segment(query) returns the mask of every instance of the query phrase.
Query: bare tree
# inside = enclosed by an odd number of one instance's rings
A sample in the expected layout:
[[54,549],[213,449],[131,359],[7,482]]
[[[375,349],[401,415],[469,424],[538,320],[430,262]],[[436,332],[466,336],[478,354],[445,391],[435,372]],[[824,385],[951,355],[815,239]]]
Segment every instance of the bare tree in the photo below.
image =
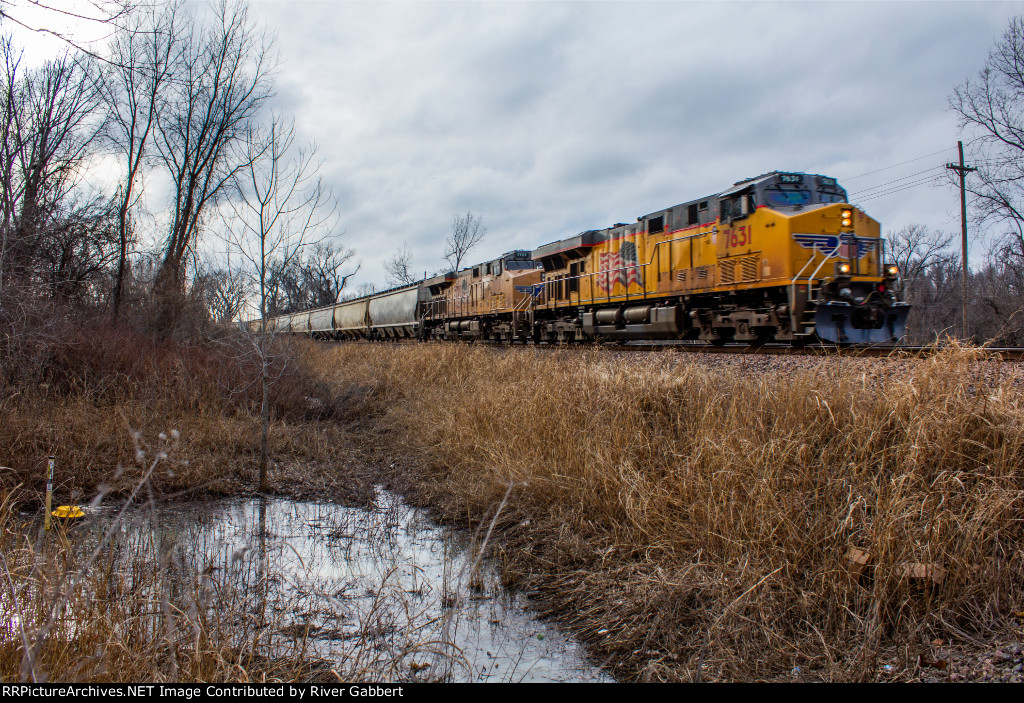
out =
[[74,8],[62,7],[55,3],[38,0],[1,0],[0,5],[0,19],[10,21],[32,32],[54,36],[86,54],[92,55],[73,34],[54,29],[51,22],[40,26],[34,25],[25,20],[22,12],[26,5],[50,13],[48,20],[63,18],[82,21],[87,24],[100,25],[116,25],[129,14],[135,5],[134,0],[91,0]]
[[955,313],[959,309],[962,292],[959,258],[949,247],[953,239],[953,235],[931,230],[923,225],[913,223],[897,231],[887,233],[890,259],[897,265],[900,272],[903,296],[912,306],[907,329],[907,339],[917,343],[929,343],[946,333],[957,320]]
[[228,225],[228,240],[233,252],[237,252],[247,264],[245,269],[258,296],[259,310],[259,329],[254,340],[261,365],[262,400],[259,481],[261,491],[268,490],[267,475],[270,398],[273,333],[267,326],[270,269],[275,261],[286,267],[300,256],[304,249],[324,241],[337,225],[336,205],[318,175],[319,165],[314,161],[315,150],[299,150],[294,147],[294,127],[274,118],[266,131],[254,131],[247,143],[245,158],[247,165],[235,178],[237,198],[230,203],[231,219]]
[[351,249],[337,248],[330,241],[324,241],[307,248],[304,252],[287,260],[275,259],[268,263],[267,292],[267,314],[271,317],[282,314],[328,306],[339,301],[349,279],[359,271],[360,265],[350,268],[350,263],[355,254]]
[[487,231],[482,222],[482,218],[474,216],[471,211],[467,211],[465,216],[454,215],[451,234],[445,243],[445,250],[442,258],[448,263],[452,270],[459,270],[462,262],[470,250],[482,241]]
[[255,121],[272,92],[272,74],[275,65],[270,56],[268,42],[249,20],[246,7],[231,0],[221,0],[213,23],[193,30],[182,38],[181,61],[175,72],[174,89],[158,120],[157,143],[161,159],[171,178],[173,193],[170,230],[166,239],[163,259],[155,284],[158,310],[156,322],[158,329],[167,334],[176,324],[183,290],[186,259],[199,235],[207,209],[218,202],[237,175],[249,168],[254,157],[249,136]]
[[939,230],[931,231],[923,224],[912,223],[897,231],[886,233],[891,258],[898,267],[904,288],[911,291],[924,272],[934,264],[952,255],[949,249],[954,237]]
[[388,285],[393,286],[398,286],[412,284],[417,280],[411,270],[412,262],[412,254],[408,247],[407,243],[403,242],[402,246],[394,251],[389,259],[385,261],[384,266],[385,270],[388,274]]
[[119,250],[112,294],[112,316],[117,319],[122,303],[129,247],[131,243],[132,227],[129,212],[138,198],[136,187],[148,154],[149,139],[155,127],[158,114],[164,109],[164,92],[173,75],[176,60],[179,0],[173,0],[164,6],[145,5],[127,15],[125,24],[118,30],[111,47],[111,67],[104,85],[103,94],[110,119],[110,140],[124,160],[125,174],[116,196],[117,205]]
[[[78,185],[83,164],[94,153],[102,123],[99,115],[98,70],[87,56],[66,54],[35,69],[19,74],[19,58],[8,40],[2,46],[4,66],[1,115],[3,143],[0,152],[3,219],[3,233],[0,237],[0,268],[5,278],[15,272],[25,282],[37,281],[39,256],[53,243],[49,238],[66,232],[69,196]],[[91,217],[96,208],[88,208]]]
[[966,181],[972,197],[972,209],[975,221],[979,224],[989,223],[1001,226],[1006,240],[1013,245],[1009,251],[1013,263],[1024,269],[1024,17],[1014,17],[1004,34],[995,44],[978,76],[957,86],[950,100],[950,107],[958,114],[960,127],[975,137],[969,144],[970,154],[979,171]]
[[193,287],[202,298],[205,308],[213,321],[224,324],[237,320],[251,295],[249,278],[241,272],[228,268],[203,270],[197,274],[193,282]]
[[376,285],[371,282],[366,282],[356,286],[355,290],[342,296],[343,301],[368,296],[378,292]]
[[338,248],[330,241],[324,241],[314,245],[296,260],[302,283],[303,300],[302,309],[318,308],[337,303],[349,279],[359,271],[360,265],[356,265],[354,269],[348,268],[355,254],[352,249]]
[[36,270],[38,279],[51,298],[64,302],[95,305],[104,303],[109,270],[116,258],[117,244],[115,210],[110,201],[102,197],[72,203],[64,216],[50,224],[36,253]]
[[0,95],[0,207],[2,214],[0,237],[0,297],[3,292],[7,249],[11,236],[16,205],[20,197],[20,183],[16,175],[15,168],[20,151],[20,139],[16,117],[21,102],[20,71],[21,54],[14,47],[10,37],[0,37],[0,56],[3,62],[3,83]]

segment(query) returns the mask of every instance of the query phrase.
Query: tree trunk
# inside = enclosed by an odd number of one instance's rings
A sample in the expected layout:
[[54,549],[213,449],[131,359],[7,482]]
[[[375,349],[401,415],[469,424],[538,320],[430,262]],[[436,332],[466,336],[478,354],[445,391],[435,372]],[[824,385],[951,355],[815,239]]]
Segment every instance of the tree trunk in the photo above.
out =
[[127,194],[119,209],[118,216],[119,238],[119,251],[118,264],[113,294],[113,306],[112,315],[114,322],[118,320],[122,303],[127,251],[127,208],[130,196],[130,185]]
[[153,289],[155,308],[153,319],[155,330],[159,336],[165,339],[171,337],[179,325],[184,305],[184,294],[180,260],[168,254],[157,273]]
[[264,315],[261,325],[260,351],[261,363],[262,397],[260,458],[259,469],[259,490],[264,493],[269,490],[267,472],[268,452],[269,414],[270,382],[268,368],[266,342],[266,321]]

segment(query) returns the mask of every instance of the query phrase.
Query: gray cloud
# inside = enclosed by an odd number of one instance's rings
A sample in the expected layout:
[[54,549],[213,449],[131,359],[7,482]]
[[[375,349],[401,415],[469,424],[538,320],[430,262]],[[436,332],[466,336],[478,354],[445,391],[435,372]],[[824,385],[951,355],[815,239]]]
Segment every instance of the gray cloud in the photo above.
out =
[[[300,133],[319,143],[325,174],[340,199],[347,242],[365,262],[361,280],[383,282],[382,260],[407,241],[419,270],[436,270],[454,212],[472,210],[483,217],[490,233],[472,258],[481,260],[514,248],[526,248],[723,189],[736,180],[774,169],[818,171],[844,179],[955,145],[958,135],[945,101],[953,86],[979,69],[993,41],[1019,6],[994,3],[348,3],[258,3],[252,9],[277,32],[283,63],[278,104],[295,113]],[[924,187],[864,204],[889,229],[915,221],[949,228],[958,204],[948,189]],[[895,170],[845,183],[851,192],[911,172]]]

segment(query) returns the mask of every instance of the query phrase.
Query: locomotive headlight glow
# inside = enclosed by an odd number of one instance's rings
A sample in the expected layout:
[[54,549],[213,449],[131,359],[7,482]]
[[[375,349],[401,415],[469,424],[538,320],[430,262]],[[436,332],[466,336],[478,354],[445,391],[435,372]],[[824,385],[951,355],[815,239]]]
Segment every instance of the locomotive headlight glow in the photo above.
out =
[[896,277],[898,274],[898,266],[891,264],[886,266],[885,267],[885,272],[888,277]]
[[852,222],[850,219],[847,218],[842,220],[842,225],[845,226],[851,226]]
[[844,209],[841,213],[843,219],[850,219],[852,216],[852,211],[848,209]]
[[851,265],[848,263],[837,263],[836,266],[836,274],[839,276],[846,276],[850,274],[851,270]]

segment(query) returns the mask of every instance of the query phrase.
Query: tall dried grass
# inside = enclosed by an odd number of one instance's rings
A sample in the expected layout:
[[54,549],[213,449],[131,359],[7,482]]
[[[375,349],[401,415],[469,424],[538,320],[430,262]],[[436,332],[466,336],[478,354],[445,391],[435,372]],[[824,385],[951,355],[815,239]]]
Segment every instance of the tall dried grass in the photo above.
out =
[[[625,357],[594,351],[496,350],[461,346],[340,345],[305,349],[305,364],[336,386],[374,388],[381,446],[422,462],[416,481],[426,500],[450,518],[480,524],[500,502],[511,480],[516,483],[500,522],[507,578],[541,597],[541,606],[571,626],[626,678],[646,680],[742,680],[779,678],[798,668],[806,678],[875,679],[880,656],[911,678],[934,637],[981,641],[1004,626],[1009,610],[1024,607],[1024,410],[1021,389],[1008,380],[978,375],[978,350],[954,348],[910,365],[900,375],[866,373],[864,365],[807,362],[810,366],[748,375],[666,356]],[[860,582],[851,577],[847,555],[852,547],[869,552],[874,563]],[[947,573],[941,585],[906,576],[912,563],[940,565]]]
[[[22,487],[21,500],[41,500],[48,455],[57,456],[56,490],[61,500],[88,498],[102,485],[109,491],[127,492],[139,477],[136,451],[159,444],[158,435],[177,429],[183,439],[172,461],[154,475],[151,486],[159,493],[224,493],[255,484],[254,464],[259,445],[259,366],[248,340],[229,332],[220,338],[187,343],[160,340],[128,328],[100,324],[83,328],[71,327],[37,346],[32,355],[8,355],[0,359],[0,468],[0,488]],[[271,440],[271,456],[281,464],[338,463],[340,440],[337,420],[345,420],[358,399],[341,397],[288,363],[288,354],[280,354],[274,374]]]
[[[327,664],[309,655],[306,634],[296,634],[294,651],[282,649],[281,615],[308,605],[257,598],[278,575],[250,558],[226,556],[222,563],[174,562],[150,530],[133,533],[119,521],[98,549],[82,552],[82,534],[65,534],[61,528],[43,538],[38,519],[29,525],[19,511],[43,503],[47,456],[56,455],[55,503],[108,504],[111,498],[145,498],[147,502],[254,490],[259,434],[259,365],[248,340],[233,332],[191,343],[158,340],[128,328],[100,324],[56,327],[44,334],[0,344],[0,679],[7,681],[232,681],[293,680],[314,677],[376,680],[403,662],[390,652],[361,649],[356,642],[345,655]],[[281,349],[275,361],[271,434],[272,488],[280,492],[362,503],[372,498],[372,488],[361,474],[342,425],[358,413],[366,394],[359,387],[336,393],[295,366],[287,349]]]

